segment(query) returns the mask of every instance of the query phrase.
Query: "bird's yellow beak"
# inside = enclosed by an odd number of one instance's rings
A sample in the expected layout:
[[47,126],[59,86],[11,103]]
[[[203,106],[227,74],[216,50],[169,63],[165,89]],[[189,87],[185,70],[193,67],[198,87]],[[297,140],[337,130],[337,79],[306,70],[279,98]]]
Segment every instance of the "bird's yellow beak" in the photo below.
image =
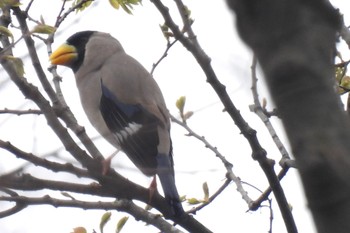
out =
[[52,65],[67,65],[71,63],[73,61],[78,58],[78,56],[77,51],[75,47],[67,44],[63,44],[50,55],[49,59]]

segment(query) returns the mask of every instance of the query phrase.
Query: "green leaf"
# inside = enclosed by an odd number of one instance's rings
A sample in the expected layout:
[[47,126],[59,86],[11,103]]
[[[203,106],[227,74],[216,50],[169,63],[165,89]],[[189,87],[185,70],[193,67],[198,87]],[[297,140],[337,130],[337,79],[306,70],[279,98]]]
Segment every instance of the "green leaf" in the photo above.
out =
[[31,32],[33,33],[46,34],[51,34],[55,32],[56,31],[56,27],[51,26],[43,24],[39,24],[37,25],[33,28]]
[[343,94],[350,91],[350,76],[344,76],[341,81],[339,85],[340,89],[339,87],[338,93],[340,94]]
[[3,26],[0,26],[0,34],[11,38],[11,43],[14,43],[14,38],[12,32],[7,28]]
[[201,201],[196,198],[190,198],[186,200],[188,201],[187,202],[192,205],[198,204],[203,202]]
[[[90,0],[85,2],[80,6],[80,7],[76,9],[76,12],[82,11],[89,7],[92,3],[94,1]],[[72,5],[74,7],[81,3],[81,2],[85,0],[75,0]]]
[[135,5],[141,4],[141,0],[127,0],[128,3]]
[[128,221],[129,217],[127,216],[126,216],[122,218],[118,221],[116,231],[116,233],[120,233],[127,221]]
[[100,227],[99,225],[100,229],[100,232],[103,233],[103,229],[107,222],[110,220],[111,216],[111,212],[107,212],[103,214],[100,221]]
[[159,25],[163,34],[163,35],[167,40],[168,42],[169,40],[169,38],[174,36],[173,34],[169,29],[168,25],[167,25],[164,23],[163,25]]
[[189,18],[191,14],[191,10],[186,6],[184,6],[184,9],[185,15],[188,19]]
[[117,9],[119,9],[120,5],[118,1],[119,0],[109,0],[110,5],[114,8]]
[[335,72],[335,77],[338,83],[340,84],[341,81],[344,75],[346,67],[345,69],[345,66],[341,67],[336,67]]
[[124,11],[129,14],[132,14],[131,10],[133,9],[131,5],[130,7],[130,4],[127,4],[121,3],[121,6]]
[[3,8],[7,6],[8,7],[17,7],[21,6],[21,4],[19,0],[0,0],[0,7]]
[[176,106],[179,110],[182,116],[183,113],[186,101],[186,97],[185,96],[181,96],[176,102]]
[[109,0],[110,5],[114,8],[118,10],[119,10],[120,7],[126,12],[129,14],[133,14],[132,13],[133,8],[132,5],[137,5],[141,3],[141,1],[139,0]]
[[14,57],[10,55],[5,55],[7,56],[3,56],[3,59],[10,61],[13,65],[17,75],[20,77],[23,77],[25,73],[23,61],[20,58]]

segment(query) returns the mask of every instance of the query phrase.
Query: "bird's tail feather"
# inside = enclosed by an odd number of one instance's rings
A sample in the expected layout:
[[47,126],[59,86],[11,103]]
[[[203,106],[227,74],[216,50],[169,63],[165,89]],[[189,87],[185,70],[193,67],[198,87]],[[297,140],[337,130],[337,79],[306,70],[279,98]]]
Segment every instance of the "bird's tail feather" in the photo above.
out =
[[169,156],[160,154],[158,155],[157,156],[157,163],[158,165],[157,170],[157,174],[159,177],[163,190],[165,197],[165,198],[169,204],[173,212],[174,216],[180,217],[180,216],[184,214],[184,212],[179,196],[177,189],[175,185],[175,181],[173,169]]

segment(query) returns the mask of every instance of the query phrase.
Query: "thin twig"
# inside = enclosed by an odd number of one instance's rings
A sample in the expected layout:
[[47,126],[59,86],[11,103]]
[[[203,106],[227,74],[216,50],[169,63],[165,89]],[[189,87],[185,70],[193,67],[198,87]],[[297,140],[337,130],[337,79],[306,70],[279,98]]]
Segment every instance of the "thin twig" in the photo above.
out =
[[257,82],[258,82],[256,70],[257,60],[255,56],[254,55],[251,67],[252,79],[252,86],[251,88],[254,101],[254,104],[249,106],[251,111],[257,114],[262,121],[265,125],[269,132],[276,146],[279,150],[282,156],[281,162],[282,161],[289,160],[291,160],[289,154],[284,145],[281,141],[270,121],[268,117],[266,116],[262,106],[260,102],[259,97],[257,86]]
[[34,114],[39,115],[43,113],[41,112],[43,111],[34,109],[22,110],[18,110],[10,109],[4,108],[6,109],[0,110],[0,114],[14,114],[19,116],[21,115]]
[[0,139],[0,148],[2,148],[12,153],[17,157],[25,160],[29,162],[34,165],[43,167],[50,170],[54,172],[67,172],[71,174],[74,174],[79,177],[87,177],[92,178],[90,174],[89,174],[87,170],[76,167],[71,164],[63,164],[56,162],[50,161],[44,158],[42,158],[31,153],[28,153],[21,150],[9,142],[6,142]]
[[196,214],[197,212],[214,201],[215,198],[217,197],[228,187],[231,182],[231,180],[230,179],[226,179],[225,181],[214,194],[209,197],[208,200],[201,204],[196,207],[195,207],[188,211],[186,212],[189,213]]
[[27,6],[25,10],[25,11],[27,15],[29,11],[34,1],[35,0],[30,0],[30,1]]
[[222,162],[224,165],[226,169],[226,177],[227,177],[229,181],[233,181],[236,185],[237,189],[237,191],[241,194],[243,201],[244,199],[248,206],[250,206],[253,201],[248,195],[248,194],[243,187],[240,178],[235,175],[232,169],[233,165],[222,155],[218,149],[210,144],[205,138],[205,137],[199,135],[192,130],[188,125],[171,115],[171,120],[181,126],[188,131],[188,136],[192,136],[199,140],[200,141],[205,145],[205,147],[212,151]]
[[170,43],[168,40],[168,42],[165,50],[163,54],[159,59],[157,62],[152,65],[152,68],[150,72],[152,75],[154,72],[154,71],[156,68],[165,57],[167,57],[168,53],[168,52],[173,45],[179,40],[175,39],[174,41]]

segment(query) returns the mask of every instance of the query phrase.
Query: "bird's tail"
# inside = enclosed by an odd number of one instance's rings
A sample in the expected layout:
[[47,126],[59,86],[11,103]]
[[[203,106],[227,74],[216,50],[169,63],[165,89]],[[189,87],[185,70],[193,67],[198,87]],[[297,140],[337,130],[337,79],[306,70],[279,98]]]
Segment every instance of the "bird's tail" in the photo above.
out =
[[157,154],[157,173],[159,177],[163,190],[165,197],[171,208],[174,216],[179,217],[180,217],[185,213],[181,203],[179,195],[175,184],[175,180],[173,166],[169,157],[164,155],[159,154],[158,156]]

